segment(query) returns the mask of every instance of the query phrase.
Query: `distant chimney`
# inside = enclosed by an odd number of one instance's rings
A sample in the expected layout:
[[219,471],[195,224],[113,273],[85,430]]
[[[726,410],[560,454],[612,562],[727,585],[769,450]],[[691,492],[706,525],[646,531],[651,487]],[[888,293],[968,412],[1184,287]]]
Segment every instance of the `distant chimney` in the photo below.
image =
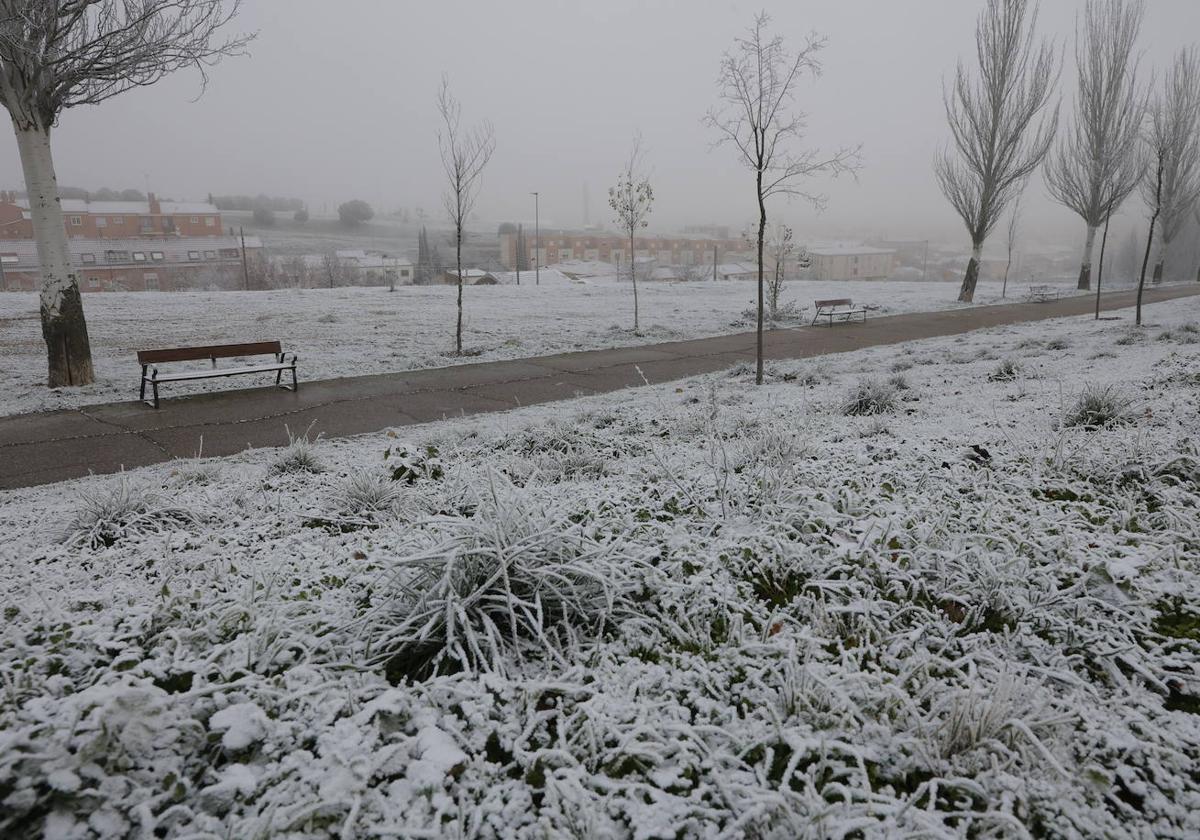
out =
[[157,215],[161,214],[161,208],[160,203],[154,193],[150,192],[148,195],[149,209],[151,215]]

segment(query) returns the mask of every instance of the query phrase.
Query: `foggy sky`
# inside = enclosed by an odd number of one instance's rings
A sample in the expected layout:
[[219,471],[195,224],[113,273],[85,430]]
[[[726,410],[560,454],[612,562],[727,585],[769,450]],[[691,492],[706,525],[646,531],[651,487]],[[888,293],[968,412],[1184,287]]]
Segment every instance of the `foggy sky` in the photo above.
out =
[[[248,0],[239,28],[260,32],[247,57],[230,59],[212,71],[209,88],[199,100],[199,77],[187,72],[100,105],[68,112],[53,134],[59,183],[81,186],[149,189],[179,199],[226,193],[265,193],[303,197],[317,213],[351,197],[365,198],[379,210],[420,206],[441,216],[435,92],[444,71],[463,104],[465,123],[491,119],[499,145],[485,176],[477,212],[484,221],[532,219],[532,189],[540,192],[543,225],[577,226],[583,218],[583,184],[589,185],[591,220],[610,221],[606,197],[635,131],[642,131],[657,195],[651,230],[669,231],[690,223],[724,223],[739,229],[756,216],[752,181],[728,147],[710,148],[716,136],[700,124],[706,109],[717,104],[715,80],[721,55],[750,23],[764,1],[654,0],[430,0]],[[830,194],[829,209],[819,217],[803,205],[778,202],[771,212],[804,230],[830,235],[867,233],[901,238],[952,237],[962,231],[931,176],[933,154],[948,139],[940,94],[959,57],[973,58],[973,26],[983,0],[794,0],[764,3],[776,30],[795,45],[812,29],[828,37],[823,78],[801,84],[799,101],[809,118],[811,145],[863,144],[864,166],[858,178],[816,185]],[[1177,47],[1200,37],[1200,0],[1150,0],[1142,38],[1146,68],[1161,69]],[[1073,87],[1073,25],[1083,0],[1043,0],[1040,31],[1056,38],[1065,58],[1061,90],[1066,117]],[[1075,232],[1082,224],[1068,211],[1049,203],[1040,176],[1031,186],[1030,219],[1044,230]],[[0,184],[14,188],[23,184],[15,144],[6,131],[0,145]],[[1131,218],[1142,211],[1133,200],[1124,211]]]

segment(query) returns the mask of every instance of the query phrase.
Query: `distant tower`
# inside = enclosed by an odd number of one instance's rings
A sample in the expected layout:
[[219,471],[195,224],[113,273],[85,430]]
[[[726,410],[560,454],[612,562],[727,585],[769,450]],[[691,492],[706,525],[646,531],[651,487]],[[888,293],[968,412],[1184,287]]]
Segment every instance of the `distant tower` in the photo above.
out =
[[583,182],[582,193],[583,215],[582,219],[583,227],[586,228],[589,226],[589,194],[587,182]]

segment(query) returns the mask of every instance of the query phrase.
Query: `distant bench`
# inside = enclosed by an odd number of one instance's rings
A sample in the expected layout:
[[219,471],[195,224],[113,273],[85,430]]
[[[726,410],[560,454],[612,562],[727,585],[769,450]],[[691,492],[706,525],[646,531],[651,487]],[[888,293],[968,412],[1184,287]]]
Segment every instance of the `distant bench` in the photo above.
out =
[[815,312],[812,322],[813,326],[822,318],[826,318],[828,325],[832,325],[835,319],[844,322],[859,318],[865,323],[867,309],[862,306],[856,306],[851,299],[832,299],[814,301]]
[[[137,358],[142,370],[139,400],[159,409],[159,383],[193,380],[249,374],[274,372],[276,385],[290,391],[297,390],[296,354],[283,352],[279,341],[175,348],[138,351]],[[157,366],[164,363],[201,360],[211,360],[212,369],[161,373]],[[275,359],[272,363],[237,367],[217,368],[217,359],[248,357],[270,355]],[[285,372],[290,372],[292,381],[290,385],[283,383],[282,378]],[[146,398],[147,383],[152,387],[152,401]]]
[[1055,286],[1047,285],[1032,285],[1029,289],[1026,299],[1031,302],[1047,302],[1060,299],[1061,294],[1061,290]]

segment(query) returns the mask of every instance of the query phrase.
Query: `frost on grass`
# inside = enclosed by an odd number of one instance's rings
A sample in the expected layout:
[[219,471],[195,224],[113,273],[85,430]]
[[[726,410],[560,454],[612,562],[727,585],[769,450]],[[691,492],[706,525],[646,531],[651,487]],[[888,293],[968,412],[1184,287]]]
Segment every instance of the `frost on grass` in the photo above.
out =
[[[310,444],[325,471],[262,479],[280,452],[243,453],[199,482],[179,480],[170,464],[127,476],[135,488],[153,488],[153,509],[205,511],[203,519],[131,530],[108,546],[85,539],[69,547],[33,524],[60,500],[64,486],[10,492],[0,511],[0,837],[639,837],[1185,837],[1200,834],[1200,569],[1200,452],[1196,437],[1200,352],[1188,343],[1148,341],[1122,348],[1120,368],[1087,361],[1097,348],[1112,348],[1116,328],[1083,319],[1051,325],[1070,340],[1049,374],[1020,377],[1021,400],[994,400],[984,372],[950,363],[948,348],[977,359],[985,346],[1007,354],[1047,324],[919,344],[906,410],[841,417],[847,376],[886,381],[893,355],[849,354],[830,363],[839,373],[800,389],[784,376],[762,388],[726,375],[400,433]],[[1138,393],[1139,423],[1064,426],[1062,393],[1084,379]],[[302,527],[317,512],[370,521],[370,528]],[[109,492],[111,478],[80,481],[86,493]],[[1183,319],[1155,311],[1164,330]]]
[[289,475],[321,472],[326,468],[317,453],[315,442],[310,440],[307,431],[302,435],[294,435],[289,428],[287,431],[289,442],[287,446],[282,448],[270,465],[270,473],[276,475]]
[[113,546],[120,541],[159,533],[195,522],[197,516],[185,507],[168,502],[159,494],[124,476],[103,484],[86,487],[79,492],[74,512],[61,529],[61,541],[71,546],[96,548]]
[[1129,420],[1132,401],[1124,395],[1119,387],[1111,384],[1102,385],[1090,384],[1085,387],[1067,413],[1063,421],[1065,426],[1098,427],[1118,424]]
[[871,378],[860,380],[842,406],[842,413],[852,416],[865,416],[882,414],[894,411],[897,404],[897,383],[893,380],[884,380]]

